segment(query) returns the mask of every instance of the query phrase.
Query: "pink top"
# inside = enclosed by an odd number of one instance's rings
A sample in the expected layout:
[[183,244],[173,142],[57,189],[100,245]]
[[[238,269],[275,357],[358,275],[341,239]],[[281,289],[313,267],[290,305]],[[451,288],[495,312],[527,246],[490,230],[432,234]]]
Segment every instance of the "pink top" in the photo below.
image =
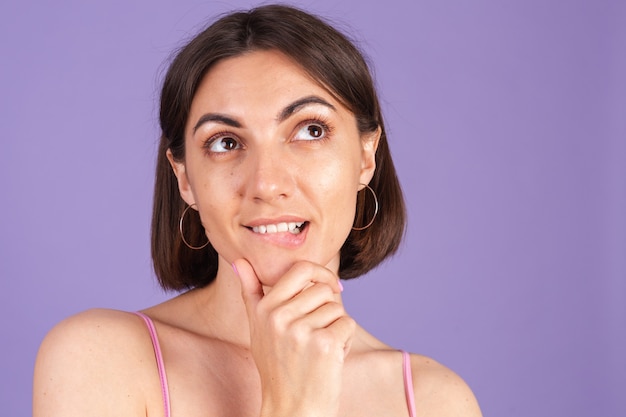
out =
[[410,355],[407,351],[402,351],[403,359],[403,376],[405,391],[405,397],[406,397],[409,414],[410,417],[416,417],[414,391],[412,375],[412,369],[410,359]]
[[[164,407],[165,417],[171,417],[171,411],[168,385],[163,358],[155,327],[151,319],[141,312],[135,312],[135,314],[142,318],[148,328],[154,350],[159,375]],[[402,350],[403,362],[403,376],[406,400],[410,417],[416,417],[415,408],[414,392],[410,356],[408,352]]]
[[168,385],[163,358],[155,327],[151,319],[141,312],[135,312],[135,314],[141,317],[144,321],[148,328],[155,354],[160,381],[165,413],[165,417],[171,417],[171,411]]

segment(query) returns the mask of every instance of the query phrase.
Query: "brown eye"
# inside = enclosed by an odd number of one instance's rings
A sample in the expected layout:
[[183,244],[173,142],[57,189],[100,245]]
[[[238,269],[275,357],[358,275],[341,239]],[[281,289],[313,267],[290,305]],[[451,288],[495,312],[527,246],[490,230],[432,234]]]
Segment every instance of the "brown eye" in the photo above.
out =
[[236,148],[237,147],[237,143],[233,138],[227,137],[220,140],[223,149],[228,150],[232,150]]
[[302,126],[297,132],[295,138],[297,140],[309,141],[322,139],[326,137],[328,133],[328,128],[324,125],[319,122],[315,123],[308,123]]
[[215,139],[208,144],[208,148],[210,152],[219,153],[223,153],[235,150],[241,147],[240,143],[234,138],[230,136],[223,136]]
[[308,127],[308,131],[311,137],[318,138],[322,136],[323,134],[323,130],[320,126],[316,125],[309,125]]

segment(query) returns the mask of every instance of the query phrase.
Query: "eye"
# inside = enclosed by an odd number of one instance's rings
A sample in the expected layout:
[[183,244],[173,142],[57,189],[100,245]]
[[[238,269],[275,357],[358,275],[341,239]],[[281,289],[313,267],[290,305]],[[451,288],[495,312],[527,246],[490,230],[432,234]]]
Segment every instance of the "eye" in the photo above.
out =
[[295,140],[317,140],[325,138],[328,132],[328,129],[326,125],[320,122],[308,122],[298,129],[295,136]]
[[210,152],[217,153],[223,153],[235,150],[240,148],[241,144],[234,138],[230,136],[222,136],[211,140],[209,140],[206,146]]

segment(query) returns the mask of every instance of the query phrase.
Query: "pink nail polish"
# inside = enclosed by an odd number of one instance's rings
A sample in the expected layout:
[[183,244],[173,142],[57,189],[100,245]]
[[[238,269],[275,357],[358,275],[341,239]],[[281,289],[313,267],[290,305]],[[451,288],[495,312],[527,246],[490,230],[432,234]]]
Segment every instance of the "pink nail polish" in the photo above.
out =
[[338,284],[341,292],[343,292],[344,288],[342,283],[339,279]]
[[239,274],[235,264],[233,262],[231,265],[236,275],[239,276]]

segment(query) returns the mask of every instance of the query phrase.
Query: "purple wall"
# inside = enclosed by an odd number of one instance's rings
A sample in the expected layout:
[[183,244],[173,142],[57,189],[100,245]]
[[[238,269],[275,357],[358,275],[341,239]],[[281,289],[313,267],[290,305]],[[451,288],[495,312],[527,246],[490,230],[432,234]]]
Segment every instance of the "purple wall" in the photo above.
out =
[[[621,1],[397,1],[304,1],[296,3],[350,27],[374,62],[391,137],[391,144],[409,205],[410,227],[401,254],[367,277],[347,284],[345,293],[347,308],[365,327],[392,345],[433,356],[461,374],[474,389],[486,416],[623,416],[626,384],[626,40],[626,8]],[[148,240],[153,165],[157,138],[155,100],[164,60],[181,41],[202,26],[206,18],[232,8],[251,6],[247,2],[151,1],[109,1],[89,6],[80,1],[12,1],[0,3],[0,187],[2,199],[0,222],[0,327],[2,331],[0,369],[2,416],[29,416],[33,361],[41,339],[56,321],[91,306],[136,310],[164,299],[151,276]]]

